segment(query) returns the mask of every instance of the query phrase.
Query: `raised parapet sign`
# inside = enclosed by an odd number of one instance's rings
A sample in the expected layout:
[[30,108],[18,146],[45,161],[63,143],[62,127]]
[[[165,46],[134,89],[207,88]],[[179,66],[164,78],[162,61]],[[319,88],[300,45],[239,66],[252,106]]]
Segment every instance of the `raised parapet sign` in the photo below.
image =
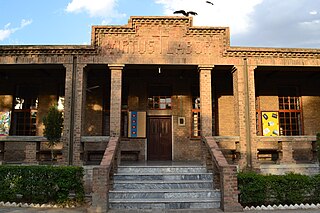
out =
[[123,26],[93,26],[92,31],[92,45],[101,49],[101,54],[115,59],[119,62],[127,62],[136,63],[140,62],[159,63],[209,63],[208,58],[221,57],[225,49],[230,46],[229,35],[229,28],[215,27],[192,27],[192,17],[174,17],[161,16],[157,17],[131,17],[127,25]]

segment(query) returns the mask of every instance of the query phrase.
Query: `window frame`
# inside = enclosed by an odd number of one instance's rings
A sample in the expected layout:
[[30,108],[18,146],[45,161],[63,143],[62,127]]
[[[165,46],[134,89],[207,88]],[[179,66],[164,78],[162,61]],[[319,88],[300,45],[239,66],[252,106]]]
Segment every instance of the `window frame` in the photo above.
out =
[[[191,119],[191,138],[200,138],[201,136],[201,129],[202,131],[201,125],[201,121],[200,106],[201,108],[200,100],[200,96],[192,96],[192,102]],[[197,117],[196,118],[193,116],[197,115]],[[196,121],[198,122],[195,122]]]
[[[303,118],[302,99],[301,95],[299,94],[299,90],[297,86],[283,86],[278,88],[278,95],[279,117],[279,121],[280,135],[285,136],[300,136],[304,134]],[[281,94],[282,89],[283,90],[287,90],[296,94],[294,95],[290,95],[292,94],[285,95]],[[294,126],[292,124],[294,120],[295,118],[296,120],[296,126],[295,124],[296,129],[293,129]],[[285,126],[289,126],[289,129],[283,127]],[[289,121],[289,125],[287,125],[287,120]],[[297,134],[293,133],[297,131]],[[292,114],[297,114],[293,116],[292,115]],[[283,116],[285,115],[290,115],[288,116]],[[291,134],[286,134],[289,133]]]

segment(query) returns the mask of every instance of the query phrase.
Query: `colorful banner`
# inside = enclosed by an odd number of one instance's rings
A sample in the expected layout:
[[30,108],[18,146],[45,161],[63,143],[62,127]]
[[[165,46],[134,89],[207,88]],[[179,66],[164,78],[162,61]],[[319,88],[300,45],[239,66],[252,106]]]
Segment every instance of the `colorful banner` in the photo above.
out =
[[146,112],[142,112],[132,111],[130,112],[129,112],[128,131],[128,137],[137,138],[141,138],[146,137]]
[[8,136],[9,134],[11,118],[11,113],[10,111],[8,112],[0,112],[0,136]]
[[132,111],[134,112],[131,112],[131,124],[130,129],[131,137],[137,137],[137,132],[138,124],[137,120],[138,120],[137,116],[137,112],[136,111]]
[[279,136],[279,125],[278,112],[262,112],[262,120],[263,136]]

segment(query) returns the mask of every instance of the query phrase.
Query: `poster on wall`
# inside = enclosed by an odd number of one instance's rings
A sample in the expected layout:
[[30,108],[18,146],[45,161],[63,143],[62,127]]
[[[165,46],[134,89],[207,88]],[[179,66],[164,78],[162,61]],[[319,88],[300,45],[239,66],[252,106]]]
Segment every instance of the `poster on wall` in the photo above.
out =
[[129,112],[128,133],[128,137],[137,138],[146,137],[146,112],[131,111]]
[[8,136],[9,134],[11,118],[11,113],[10,111],[8,112],[0,112],[0,136]]
[[274,111],[272,112],[262,112],[262,120],[263,136],[279,136],[279,119],[278,112]]

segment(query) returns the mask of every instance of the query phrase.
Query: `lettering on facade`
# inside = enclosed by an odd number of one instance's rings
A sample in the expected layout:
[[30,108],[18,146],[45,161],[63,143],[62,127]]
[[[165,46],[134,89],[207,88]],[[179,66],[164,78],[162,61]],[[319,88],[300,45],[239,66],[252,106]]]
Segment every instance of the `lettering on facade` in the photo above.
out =
[[219,46],[220,41],[218,35],[212,36],[204,36],[198,35],[189,37],[182,32],[176,34],[170,37],[169,29],[160,30],[155,28],[153,31],[153,35],[151,34],[150,29],[147,31],[140,31],[139,34],[131,34],[127,35],[121,34],[113,34],[105,35],[100,44],[102,48],[104,54],[111,55],[121,55],[125,54],[138,55],[168,55],[166,56],[175,55],[207,55],[209,56],[216,53]]
[[216,47],[214,40],[212,42],[208,41],[191,41],[186,40],[182,41],[176,40],[168,40],[164,41],[154,40],[151,37],[150,39],[130,40],[110,40],[106,41],[102,44],[103,48],[105,54],[130,54],[151,55],[155,54],[166,55],[189,55],[193,54],[198,55],[202,54],[209,55],[213,54],[214,50]]

